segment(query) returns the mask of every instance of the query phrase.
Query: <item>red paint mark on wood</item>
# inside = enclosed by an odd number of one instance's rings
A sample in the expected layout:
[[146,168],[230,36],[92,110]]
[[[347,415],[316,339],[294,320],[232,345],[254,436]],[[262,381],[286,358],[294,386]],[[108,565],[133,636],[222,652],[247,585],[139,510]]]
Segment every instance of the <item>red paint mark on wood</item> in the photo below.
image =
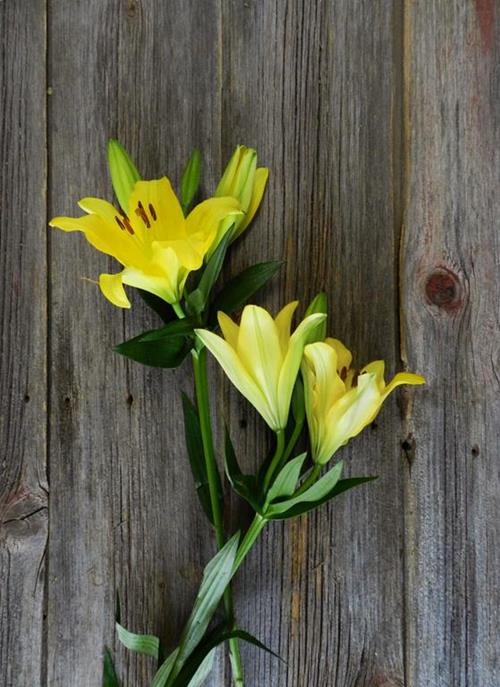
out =
[[481,37],[482,52],[485,54],[489,54],[493,46],[493,42],[495,18],[495,0],[475,0],[475,7],[478,20]]

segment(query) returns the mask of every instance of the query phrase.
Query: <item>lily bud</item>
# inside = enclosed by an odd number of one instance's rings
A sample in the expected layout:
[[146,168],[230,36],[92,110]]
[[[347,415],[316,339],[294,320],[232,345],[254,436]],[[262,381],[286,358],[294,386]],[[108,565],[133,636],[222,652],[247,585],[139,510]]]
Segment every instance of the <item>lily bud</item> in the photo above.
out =
[[114,192],[123,211],[127,213],[129,209],[129,198],[137,181],[139,181],[141,177],[134,163],[122,145],[116,139],[111,139],[108,143],[107,152],[109,169]]
[[[319,292],[310,303],[305,313],[305,317],[310,315],[319,313],[322,314],[327,315],[327,297],[325,292]],[[326,336],[326,318],[319,323],[309,334],[307,343],[310,344],[319,341],[323,341]]]
[[[257,150],[238,144],[224,172],[215,192],[215,197],[233,197],[238,201],[244,214],[236,223],[234,230],[233,240],[243,232],[252,220],[260,205],[267,182],[269,172],[268,168],[257,168]],[[220,235],[221,239],[229,225],[221,228]]]

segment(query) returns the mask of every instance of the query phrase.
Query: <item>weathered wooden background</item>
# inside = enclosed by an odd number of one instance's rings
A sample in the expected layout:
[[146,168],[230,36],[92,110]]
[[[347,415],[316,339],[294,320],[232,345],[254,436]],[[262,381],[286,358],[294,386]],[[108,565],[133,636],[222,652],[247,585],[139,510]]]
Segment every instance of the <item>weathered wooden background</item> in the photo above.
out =
[[[259,219],[231,253],[230,272],[259,260],[286,257],[284,272],[260,300],[275,308],[296,296],[306,300],[323,287],[330,297],[330,331],[353,347],[360,363],[383,356],[391,373],[405,366],[428,376],[426,388],[401,392],[386,405],[375,426],[344,451],[351,474],[379,473],[380,481],[343,497],[313,516],[268,528],[235,585],[239,621],[284,657],[286,665],[252,648],[243,650],[249,687],[498,687],[500,683],[500,262],[500,2],[491,0],[0,0],[1,297],[0,680],[2,687],[98,687],[104,644],[113,647],[125,686],[145,686],[153,668],[150,659],[134,656],[119,648],[112,628],[116,596],[120,594],[123,623],[134,630],[158,633],[171,644],[187,616],[203,565],[215,550],[194,493],[183,445],[178,392],[191,386],[189,371],[161,372],[129,363],[112,353],[112,345],[156,323],[138,300],[127,313],[114,309],[84,277],[95,277],[109,262],[79,239],[47,230],[48,216],[74,213],[76,200],[86,195],[112,196],[105,163],[105,141],[115,135],[130,149],[145,177],[167,173],[176,181],[193,144],[204,149],[206,190],[211,190],[235,143],[256,146],[272,176]],[[219,403],[250,466],[269,444],[261,423],[213,367]],[[221,655],[210,686],[230,686],[228,666]],[[233,498],[230,521],[244,523],[249,513]]]

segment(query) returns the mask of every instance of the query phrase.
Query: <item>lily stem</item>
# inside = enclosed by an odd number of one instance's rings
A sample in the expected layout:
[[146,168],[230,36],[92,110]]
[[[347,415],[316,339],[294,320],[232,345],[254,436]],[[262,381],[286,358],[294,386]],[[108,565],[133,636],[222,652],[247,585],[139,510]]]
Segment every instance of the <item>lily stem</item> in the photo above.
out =
[[315,464],[309,475],[300,487],[295,493],[296,496],[303,493],[315,483],[321,471],[321,465]]
[[[192,355],[196,396],[207,475],[210,499],[217,545],[220,550],[225,543],[223,516],[218,490],[219,478],[215,455],[211,424],[206,359],[206,350],[204,347],[198,351],[193,350]],[[242,662],[238,638],[229,639],[230,660],[232,668],[234,685],[238,687],[243,687],[244,683]],[[226,619],[231,630],[234,624],[234,607],[231,587],[229,585],[224,592],[224,604]]]
[[276,430],[276,435],[277,439],[275,452],[264,478],[264,492],[266,493],[272,482],[275,472],[280,464],[283,453],[285,449],[285,429]]

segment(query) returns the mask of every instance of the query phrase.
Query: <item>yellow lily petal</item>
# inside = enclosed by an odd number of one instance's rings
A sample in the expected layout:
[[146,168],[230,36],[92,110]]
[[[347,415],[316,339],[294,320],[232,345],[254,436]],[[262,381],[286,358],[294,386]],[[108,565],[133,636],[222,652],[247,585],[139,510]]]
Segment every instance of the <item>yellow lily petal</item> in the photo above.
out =
[[374,375],[364,374],[358,378],[358,386],[352,389],[335,403],[329,412],[326,419],[326,426],[330,428],[328,435],[328,440],[323,448],[321,462],[326,461],[343,445],[359,433],[369,424],[380,408],[381,403],[377,381]]
[[391,382],[387,386],[384,391],[383,396],[383,400],[398,386],[403,384],[416,385],[421,385],[426,383],[426,379],[422,376],[417,374],[405,372],[401,372],[396,374]]
[[123,272],[115,274],[101,274],[99,278],[99,286],[104,296],[115,306],[123,308],[130,308],[131,306],[130,302],[123,287],[123,283],[122,278]]
[[379,390],[382,394],[385,388],[385,380],[384,376],[385,372],[385,363],[381,360],[371,362],[367,365],[361,370],[360,375],[366,373],[374,374],[376,379]]
[[221,221],[228,217],[236,218],[243,215],[240,205],[236,199],[231,197],[221,197],[219,198],[211,198],[199,204],[191,211],[186,219],[186,229],[188,237],[198,251],[203,255],[212,247],[217,237],[219,242],[222,236],[218,236],[218,231]]
[[243,365],[234,349],[222,338],[207,330],[197,329],[195,331],[198,337],[210,351],[219,363],[232,383],[250,402],[257,410],[271,428],[275,428],[277,420],[276,416],[273,410],[270,406],[266,398],[252,377]]
[[278,401],[280,428],[285,428],[288,417],[290,402],[297,375],[298,374],[304,349],[309,332],[318,324],[326,318],[326,315],[322,313],[316,313],[305,318],[299,325],[290,338],[287,352],[284,358],[279,375],[278,390]]
[[352,361],[352,354],[347,348],[340,340],[332,338],[328,338],[324,341],[335,350],[337,355],[337,369],[339,373],[345,368],[346,373],[348,371],[351,365]]
[[237,353],[243,365],[273,406],[276,406],[276,395],[282,359],[282,353],[277,328],[271,315],[262,307],[251,305],[244,308],[241,319],[238,336]]
[[285,356],[289,343],[292,319],[295,311],[298,305],[299,301],[293,301],[282,308],[274,320],[277,328],[282,352]]
[[121,236],[121,230],[116,223],[114,228],[111,224],[95,214],[89,214],[77,218],[65,217],[55,217],[49,223],[50,227],[55,227],[67,232],[78,231],[82,232],[89,243],[99,251],[114,257],[124,265],[128,262],[133,254],[133,249],[128,242],[126,236]]
[[221,311],[218,311],[218,321],[222,332],[225,339],[232,348],[236,351],[238,341],[239,327],[228,315]]
[[129,206],[128,215],[132,225],[138,234],[151,237],[149,240],[166,241],[175,241],[187,238],[184,214],[167,176],[156,180],[144,181],[137,181],[129,198]]

